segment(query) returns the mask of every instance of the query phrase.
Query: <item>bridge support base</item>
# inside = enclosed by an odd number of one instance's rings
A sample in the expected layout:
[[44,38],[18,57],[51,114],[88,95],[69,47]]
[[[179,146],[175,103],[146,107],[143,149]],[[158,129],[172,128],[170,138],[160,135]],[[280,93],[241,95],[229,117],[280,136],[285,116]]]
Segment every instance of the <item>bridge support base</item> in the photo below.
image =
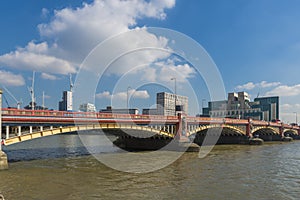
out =
[[249,141],[249,145],[263,145],[264,144],[264,140],[260,138],[250,138]]
[[8,162],[7,155],[2,151],[0,151],[0,170],[8,169]]
[[294,140],[292,139],[294,138],[290,137],[286,136],[288,137],[284,137],[283,136],[282,141],[286,142],[290,142]]
[[179,151],[194,152],[199,152],[200,148],[201,147],[197,144],[196,143],[190,142],[189,138],[185,136],[181,136],[178,142],[178,147],[174,148]]

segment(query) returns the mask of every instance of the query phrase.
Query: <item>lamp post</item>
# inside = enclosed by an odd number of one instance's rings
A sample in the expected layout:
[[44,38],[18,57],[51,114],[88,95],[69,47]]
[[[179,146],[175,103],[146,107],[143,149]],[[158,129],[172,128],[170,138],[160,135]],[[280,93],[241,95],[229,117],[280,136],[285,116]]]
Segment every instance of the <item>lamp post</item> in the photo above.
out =
[[127,88],[127,108],[129,114],[129,89],[133,89],[129,86]]
[[202,113],[203,115],[204,102],[206,102],[206,99],[202,99]]
[[177,92],[176,88],[177,90],[176,85],[177,85],[176,82],[176,78],[174,77],[170,79],[173,80],[174,80],[174,85],[175,99],[175,117],[176,115],[176,111],[177,97]]
[[297,113],[298,112],[292,112],[295,113],[295,117],[296,123],[298,126]]

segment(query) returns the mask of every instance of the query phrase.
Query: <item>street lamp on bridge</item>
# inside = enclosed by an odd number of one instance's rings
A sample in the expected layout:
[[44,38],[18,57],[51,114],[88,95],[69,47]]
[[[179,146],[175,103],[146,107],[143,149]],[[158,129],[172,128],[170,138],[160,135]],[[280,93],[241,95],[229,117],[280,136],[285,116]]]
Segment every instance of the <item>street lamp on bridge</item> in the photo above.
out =
[[129,85],[127,88],[127,108],[129,114],[129,90],[132,89]]
[[170,79],[173,80],[174,80],[174,85],[175,99],[175,117],[176,115],[176,111],[177,97],[177,93],[176,88],[177,90],[176,85],[176,78],[174,77]]
[[293,112],[295,115],[295,123],[298,125],[297,112]]

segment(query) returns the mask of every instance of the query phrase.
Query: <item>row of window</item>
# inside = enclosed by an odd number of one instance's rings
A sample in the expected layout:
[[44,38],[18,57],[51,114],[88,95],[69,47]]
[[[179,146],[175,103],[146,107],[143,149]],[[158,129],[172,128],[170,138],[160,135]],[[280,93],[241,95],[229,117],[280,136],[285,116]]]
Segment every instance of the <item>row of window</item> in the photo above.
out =
[[210,115],[213,116],[224,116],[237,115],[241,115],[251,113],[256,113],[260,112],[260,109],[251,109],[249,110],[244,110],[246,111],[240,110],[239,112],[239,110],[223,111],[210,111]]

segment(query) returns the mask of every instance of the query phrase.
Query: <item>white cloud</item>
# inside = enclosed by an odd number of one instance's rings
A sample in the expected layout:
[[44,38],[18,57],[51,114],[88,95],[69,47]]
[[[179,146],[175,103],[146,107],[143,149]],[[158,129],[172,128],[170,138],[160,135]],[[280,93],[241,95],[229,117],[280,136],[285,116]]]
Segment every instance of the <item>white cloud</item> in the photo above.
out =
[[243,89],[247,90],[251,90],[255,88],[255,84],[253,82],[250,82],[246,83],[247,84],[237,86],[236,89],[241,90],[245,90]]
[[[104,91],[104,92],[96,94],[96,98],[100,99],[102,98],[118,100],[127,100],[127,91],[123,92],[120,92],[112,94],[110,92],[106,91]],[[137,90],[131,89],[129,90],[128,91],[128,96],[129,98],[146,99],[150,97],[150,96],[146,90]]]
[[262,82],[258,84],[258,87],[266,88],[269,87],[275,87],[281,84],[280,82],[269,82],[269,83],[265,81],[262,81]]
[[62,74],[75,73],[76,69],[67,61],[54,56],[48,55],[49,49],[47,43],[43,42],[43,43],[36,44],[30,41],[25,48],[18,48],[15,52],[11,52],[0,56],[0,64],[21,70],[32,70],[44,72],[48,72],[58,74]]
[[288,97],[300,95],[300,84],[296,84],[298,85],[289,86],[285,85],[281,85],[266,93],[266,96],[275,96]]
[[157,76],[160,81],[169,82],[170,82],[171,78],[175,77],[177,82],[180,83],[187,82],[187,79],[193,77],[193,76],[196,72],[190,65],[186,64],[175,64],[172,60],[168,60],[165,62],[161,62],[155,63],[159,68],[158,73],[157,71]]
[[286,111],[293,112],[294,109],[300,109],[300,104],[292,104],[287,103],[280,105],[280,107],[282,111]]
[[[70,8],[66,8],[55,11],[53,16],[49,23],[44,23],[37,26],[41,37],[44,41],[38,44],[32,41],[24,48],[18,48],[14,51],[0,56],[0,62],[3,66],[26,70],[34,70],[46,73],[57,74],[63,74],[74,73],[83,60],[94,47],[107,38],[112,36],[129,30],[136,29],[137,20],[148,17],[163,20],[166,16],[165,9],[169,9],[175,7],[175,0],[96,0],[89,4],[85,3],[80,7],[74,9]],[[158,47],[166,47],[166,43],[165,39],[156,37],[145,30],[142,38],[125,38],[119,45],[129,46],[128,49],[134,48],[137,43],[149,40],[149,44],[154,44]],[[153,62],[162,57],[162,54],[154,51],[148,52],[139,53],[136,58],[143,58],[144,61]],[[123,66],[110,72],[120,74],[120,69],[127,68]],[[49,12],[44,8],[41,13],[46,16]],[[130,58],[124,63],[129,63],[128,66],[132,63]]]
[[43,8],[41,12],[41,17],[46,18],[49,14],[49,10],[45,8]]
[[253,90],[255,88],[262,88],[275,87],[281,84],[280,82],[271,82],[263,81],[259,83],[257,83],[249,82],[245,84],[241,85],[239,85],[234,89],[241,90]]
[[45,73],[41,73],[41,77],[44,79],[49,80],[56,80],[59,79],[55,76],[50,74]]
[[0,71],[0,84],[3,84],[5,86],[23,86],[25,84],[25,80],[24,79],[21,75],[17,75],[7,71],[1,70]]

